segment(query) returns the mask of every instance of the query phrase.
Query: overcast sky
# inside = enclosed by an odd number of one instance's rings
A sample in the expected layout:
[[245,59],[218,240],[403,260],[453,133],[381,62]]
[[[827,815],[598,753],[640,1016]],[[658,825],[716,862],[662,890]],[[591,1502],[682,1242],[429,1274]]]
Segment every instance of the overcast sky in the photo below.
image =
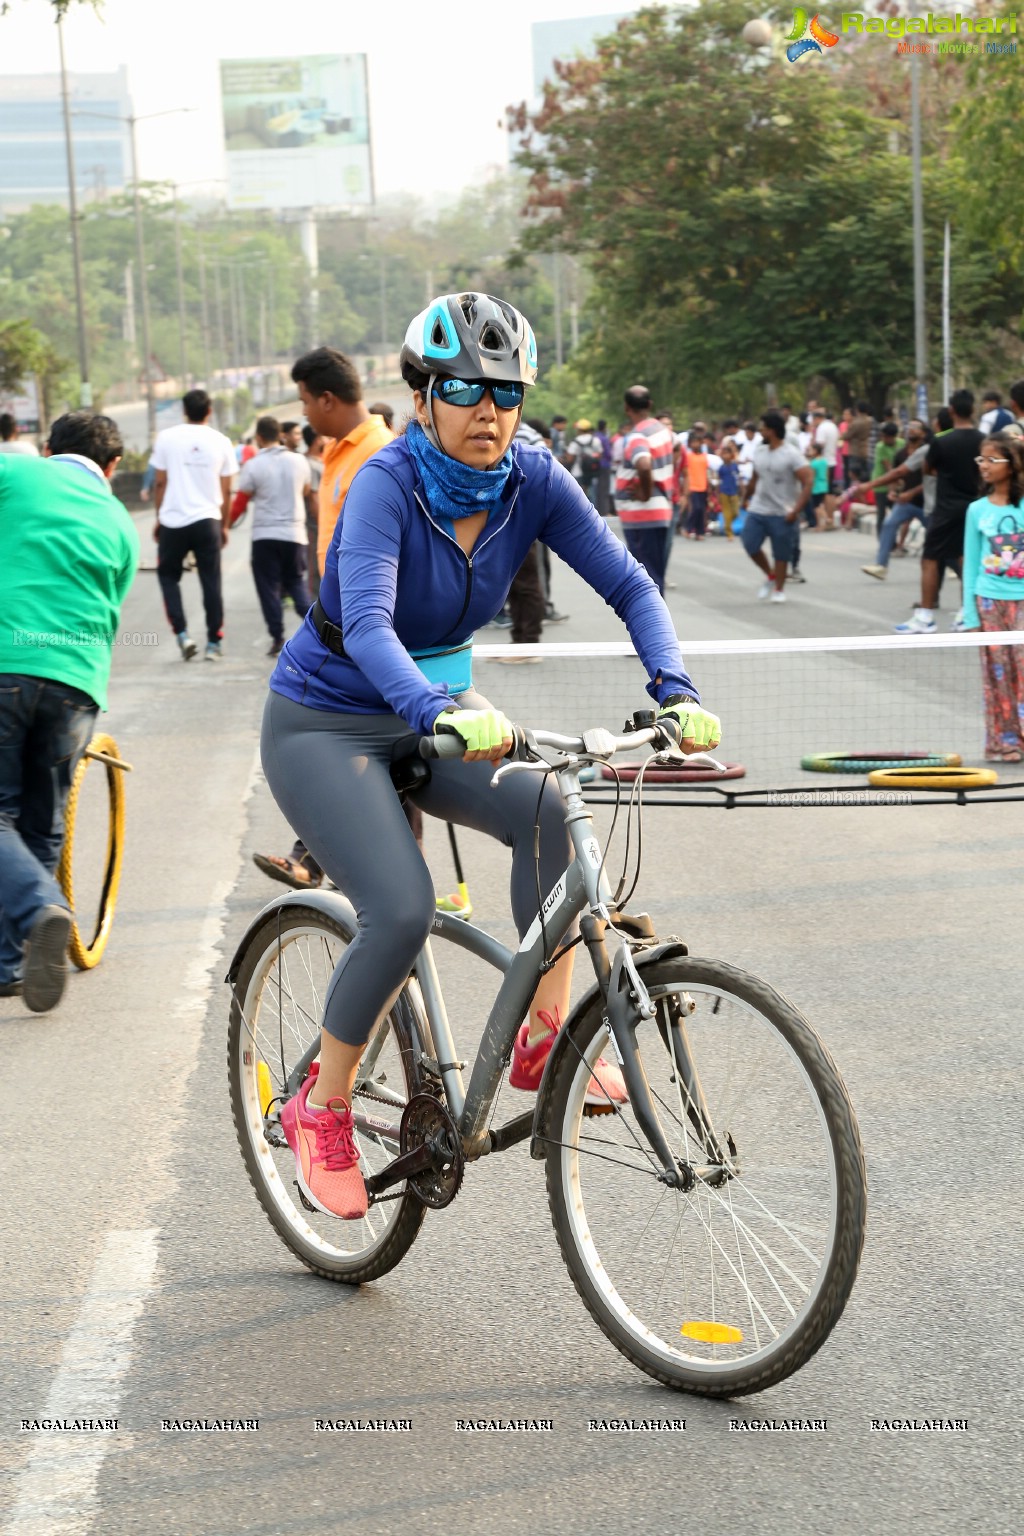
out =
[[[368,54],[372,132],[378,196],[408,190],[426,198],[435,192],[450,194],[474,182],[486,167],[506,162],[506,137],[499,125],[505,106],[529,96],[531,89],[531,22],[636,10],[637,0],[453,0],[291,0],[105,0],[102,19],[77,4],[64,27],[68,69],[92,72],[127,65],[135,110],[139,115],[181,106],[196,107],[192,114],[138,125],[141,177],[188,184],[224,176],[218,65],[221,57],[279,57],[298,54],[364,52]],[[0,20],[0,74],[40,73],[59,68],[56,33],[48,0],[13,0],[11,12]]]

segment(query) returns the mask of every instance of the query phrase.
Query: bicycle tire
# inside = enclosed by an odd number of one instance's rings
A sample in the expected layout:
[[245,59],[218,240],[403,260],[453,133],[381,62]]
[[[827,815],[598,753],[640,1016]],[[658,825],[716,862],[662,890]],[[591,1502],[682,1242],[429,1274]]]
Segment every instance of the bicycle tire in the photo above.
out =
[[[103,955],[111,934],[123,863],[125,828],[125,795],[122,770],[105,763],[109,816],[103,881],[92,938],[86,941],[75,914],[74,877],[74,839],[81,788],[92,761],[83,754],[75,770],[65,809],[65,836],[56,878],[72,912],[72,924],[68,949],[69,957],[78,969],[87,970],[96,967]],[[111,736],[102,733],[94,736],[88,745],[91,749],[115,757],[119,756],[117,744]]]
[[914,765],[873,771],[868,774],[869,783],[874,787],[894,789],[928,789],[969,790],[990,787],[998,782],[998,775],[995,770],[969,767],[945,767],[934,765]]
[[[376,1279],[396,1266],[409,1250],[422,1225],[426,1207],[405,1187],[388,1203],[370,1207],[366,1217],[353,1223],[305,1209],[294,1182],[294,1161],[289,1148],[272,1149],[263,1133],[266,1106],[261,1098],[274,1088],[265,1054],[254,989],[269,983],[269,958],[276,953],[279,972],[287,942],[306,932],[321,941],[324,975],[334,964],[329,940],[340,948],[355,936],[337,920],[316,909],[293,904],[284,909],[272,909],[252,937],[240,965],[232,996],[227,1044],[227,1059],[232,1115],[246,1170],[259,1202],[278,1236],[303,1264],[325,1279],[355,1285]],[[392,1030],[395,1046],[390,1058],[403,1079],[407,1099],[416,1090],[409,1077],[413,1056],[411,1040],[399,999],[379,1028]],[[326,1241],[312,1225],[314,1221],[338,1238],[368,1239],[364,1246],[345,1253]],[[293,1064],[319,1029],[320,1015],[305,1011],[305,1038],[296,1036]],[[291,1002],[300,979],[286,988]],[[381,1233],[372,1231],[381,1211]],[[391,1159],[383,1158],[374,1163],[374,1171]],[[365,1159],[368,1139],[360,1136]],[[283,1061],[277,1078],[286,1075]]]
[[960,755],[953,753],[907,752],[850,753],[846,752],[812,754],[801,758],[801,768],[807,771],[838,773],[867,773],[901,765],[923,767],[958,767],[961,762]]
[[[708,1190],[707,1240],[700,1231],[696,1248],[686,1253],[683,1223],[691,1196],[637,1179],[654,1171],[640,1160],[627,1183],[621,1175],[609,1201],[590,1191],[589,1169],[607,1181],[606,1166],[619,1161],[602,1154],[589,1158],[580,1141],[596,1139],[592,1129],[583,1130],[582,1106],[591,1067],[609,1040],[600,998],[568,1025],[572,1033],[555,1071],[546,1123],[553,1131],[545,1153],[548,1199],[559,1246],[576,1290],[603,1333],[630,1362],[666,1386],[713,1398],[753,1393],[777,1384],[802,1366],[820,1348],[840,1318],[856,1278],[866,1225],[866,1174],[859,1132],[847,1093],[832,1057],[801,1014],[769,985],[725,963],[692,957],[672,957],[642,968],[646,986],[663,989],[659,1013],[668,997],[684,992],[708,1000],[705,1029],[720,1030],[719,1004],[736,1002],[741,1023],[749,1013],[767,1040],[782,1042],[781,1060],[796,1062],[808,1102],[796,1108],[783,1096],[780,1117],[763,1094],[765,1079],[742,1052],[736,1070],[748,1076],[737,1133],[739,1153],[728,1135],[734,1162],[742,1164],[745,1127],[762,1117],[792,1161],[795,1180],[805,1177],[797,1121],[805,1113],[827,1151],[830,1206],[821,1255],[806,1307],[774,1342],[739,1360],[736,1341],[690,1332],[723,1328],[722,1322],[683,1322],[684,1345],[666,1343],[657,1330],[663,1323],[632,1313],[622,1277],[632,1265],[640,1292],[662,1273],[652,1310],[659,1310],[678,1236],[680,1248],[679,1270],[689,1285],[688,1265],[717,1262],[712,1242],[711,1194]],[[652,1201],[675,1200],[662,1214],[670,1229],[678,1212],[664,1268],[638,1252],[662,1207],[656,1204],[645,1226],[639,1199],[620,1197],[649,1187]],[[610,1221],[624,1223],[629,1235],[618,1252],[599,1235]],[[736,1199],[748,1199],[752,1168],[736,1172]],[[695,1067],[700,1083],[716,1065],[711,1048]],[[600,1120],[597,1141],[607,1125],[614,1142],[619,1111]],[[786,1170],[765,1165],[768,1184]],[[721,1181],[729,1195],[728,1209],[733,1209],[731,1180]],[[766,1229],[790,1236],[782,1222]],[[714,1316],[715,1284],[712,1280],[710,1317]],[[707,1034],[720,1053],[719,1034]],[[736,1231],[737,1248],[744,1223],[740,1217]],[[697,1204],[707,1191],[697,1184]],[[621,1149],[633,1151],[626,1137]]]

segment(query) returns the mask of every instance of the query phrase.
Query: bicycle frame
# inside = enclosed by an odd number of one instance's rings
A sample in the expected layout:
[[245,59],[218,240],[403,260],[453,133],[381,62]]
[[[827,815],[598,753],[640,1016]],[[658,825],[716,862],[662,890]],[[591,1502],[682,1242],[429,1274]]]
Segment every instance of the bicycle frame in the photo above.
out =
[[[484,1028],[467,1089],[457,1054],[429,939],[418,955],[410,974],[415,986],[408,1015],[423,1063],[439,1076],[466,1158],[477,1158],[527,1138],[535,1119],[534,1108],[495,1133],[486,1126],[517,1031],[525,1018],[545,964],[556,951],[577,916],[595,971],[613,1041],[633,1112],[662,1168],[658,1177],[671,1186],[685,1187],[693,1173],[672,1154],[653,1103],[635,1042],[635,1025],[658,1012],[635,965],[627,938],[610,923],[611,888],[604,871],[604,858],[579,781],[579,761],[575,761],[553,769],[564,804],[574,858],[546,897],[517,950],[512,951],[484,931],[450,914],[435,912],[432,933],[461,947],[504,973]],[[253,928],[275,907],[296,904],[313,905],[327,912],[341,903],[348,926],[356,927],[354,912],[341,894],[317,891],[284,897],[264,908]],[[318,1036],[290,1071],[285,1096],[296,1093],[319,1049]],[[372,1181],[377,1192],[404,1179],[413,1154],[405,1154]],[[368,1082],[384,1036],[371,1037],[356,1082]],[[249,937],[245,936],[228,976],[231,981]]]
[[[541,909],[514,953],[473,925],[445,913],[434,914],[433,931],[505,973],[482,1034],[467,1089],[465,1085],[428,938],[412,970],[423,1004],[423,1018],[417,1021],[419,1034],[430,1033],[420,1044],[436,1066],[466,1157],[472,1159],[503,1148],[530,1134],[536,1113],[531,1110],[497,1135],[486,1128],[516,1033],[527,1013],[546,961],[552,957],[577,916],[607,1010],[615,1049],[636,1117],[662,1165],[661,1177],[669,1184],[686,1182],[688,1171],[681,1170],[669,1147],[650,1096],[633,1035],[637,1020],[655,1017],[656,1010],[637,969],[626,937],[611,925],[609,907],[611,895],[602,849],[593,831],[593,817],[580,788],[577,764],[554,770],[566,809],[566,820],[575,856],[541,904]],[[371,1073],[374,1057],[372,1044],[361,1064],[361,1076]],[[388,1172],[377,1179],[381,1189],[402,1176]]]

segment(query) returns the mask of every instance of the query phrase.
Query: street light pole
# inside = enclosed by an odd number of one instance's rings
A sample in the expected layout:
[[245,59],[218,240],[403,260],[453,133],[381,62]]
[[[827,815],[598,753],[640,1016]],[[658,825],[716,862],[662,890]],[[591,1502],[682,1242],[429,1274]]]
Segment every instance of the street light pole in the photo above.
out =
[[912,219],[913,229],[913,266],[916,408],[917,417],[926,423],[928,419],[927,376],[927,344],[926,340],[923,223],[922,162],[919,71],[919,56],[913,53],[910,60],[911,72]]
[[80,381],[79,403],[82,409],[92,409],[92,392],[89,372],[84,291],[73,141],[71,127],[68,86],[65,57],[62,20],[58,17],[57,24],[61,77],[62,100],[68,174],[69,203],[76,302]]
[[130,136],[132,163],[133,201],[139,274],[144,376],[147,412],[147,434],[150,447],[155,440],[156,428],[156,409],[154,385],[151,363],[150,321],[145,246],[138,169],[136,126],[137,117],[133,114],[127,118],[130,128]]
[[181,226],[177,185],[172,185],[174,227],[179,331],[179,368],[182,390],[190,387],[187,365],[186,322],[184,288]]
[[210,337],[205,252],[200,248],[199,257],[199,267],[202,331],[204,375],[204,382],[209,389],[212,385],[212,381],[210,361]]

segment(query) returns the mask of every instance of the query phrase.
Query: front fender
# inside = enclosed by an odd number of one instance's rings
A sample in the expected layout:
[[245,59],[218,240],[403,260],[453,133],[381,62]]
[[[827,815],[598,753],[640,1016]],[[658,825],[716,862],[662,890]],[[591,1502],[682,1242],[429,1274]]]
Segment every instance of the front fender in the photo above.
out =
[[[549,1091],[562,1058],[571,1047],[576,1035],[584,1033],[584,1026],[591,1024],[593,1011],[604,1012],[604,1002],[596,980],[570,1012],[564,1027],[560,1030],[546,1062],[539,1089],[530,1144],[530,1156],[536,1160],[543,1160],[552,1131],[548,1119]],[[641,972],[667,958],[688,955],[688,947],[679,939],[670,939],[633,953],[633,962]]]
[[332,918],[354,937],[357,927],[356,914],[350,902],[338,891],[315,888],[303,891],[293,891],[274,898],[263,907],[250,922],[237,947],[225,977],[225,982],[231,985],[235,983],[245,953],[255,933],[266,920],[267,916],[276,910],[297,907],[311,908]]

